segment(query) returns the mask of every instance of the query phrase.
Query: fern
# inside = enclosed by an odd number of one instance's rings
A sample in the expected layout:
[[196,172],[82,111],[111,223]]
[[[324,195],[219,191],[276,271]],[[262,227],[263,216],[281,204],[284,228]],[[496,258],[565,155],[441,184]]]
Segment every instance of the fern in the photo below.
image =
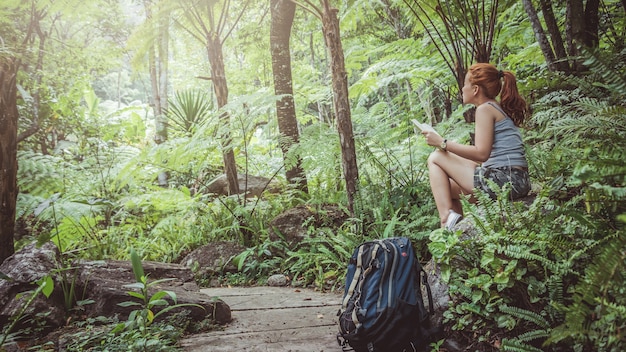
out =
[[563,266],[563,263],[556,262],[540,254],[536,254],[529,251],[529,246],[513,245],[509,245],[507,246],[499,248],[500,252],[510,258],[523,259],[530,262],[537,262],[546,269],[553,273],[556,273],[560,275],[564,275],[570,273],[575,273],[569,268]]
[[[623,294],[625,290],[623,273],[625,269],[626,255],[623,250],[626,245],[626,240],[623,233],[618,233],[613,236],[602,246],[599,254],[595,256],[593,262],[587,268],[584,279],[575,288],[574,304],[564,309],[566,315],[565,322],[554,331],[551,340],[557,342],[565,339],[586,340],[585,335],[599,343],[615,346],[616,350],[623,350],[626,344],[620,332],[626,322],[622,313],[626,310],[626,301]],[[596,330],[593,335],[589,334],[589,329]]]
[[514,339],[502,339],[501,349],[502,351],[515,352],[544,352],[543,350],[529,345],[524,342]]
[[512,307],[507,305],[503,305],[499,307],[499,308],[502,313],[508,314],[525,322],[529,322],[542,328],[546,329],[550,328],[550,323],[542,316],[532,311],[516,307]]
[[[587,57],[584,63],[593,72],[597,74],[606,85],[608,91],[614,94],[613,97],[617,99],[617,102],[624,102],[623,98],[626,91],[626,76],[623,71],[618,71],[620,68],[624,70],[623,63],[626,55],[626,51],[623,51],[614,57],[614,62],[609,62],[604,58],[602,58],[599,52],[587,48],[583,48],[583,53]],[[615,65],[615,63],[622,63],[622,65]]]
[[36,196],[48,197],[55,193],[63,192],[65,189],[64,177],[68,176],[72,177],[75,173],[74,167],[58,156],[45,155],[27,151],[21,151],[17,153],[19,165],[17,178],[20,192],[27,193]]

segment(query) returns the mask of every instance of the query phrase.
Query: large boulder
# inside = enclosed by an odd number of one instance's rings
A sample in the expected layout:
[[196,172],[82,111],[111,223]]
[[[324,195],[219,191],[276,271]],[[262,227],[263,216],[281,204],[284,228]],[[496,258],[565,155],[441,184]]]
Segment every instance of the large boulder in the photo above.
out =
[[[131,298],[128,294],[129,289],[126,285],[137,282],[136,281],[130,262],[111,260],[107,261],[82,261],[77,264],[77,286],[85,291],[85,296],[78,299],[90,299],[96,302],[85,306],[85,313],[89,316],[118,316],[125,319],[136,306],[126,307],[120,306],[119,303],[138,300]],[[177,304],[183,304],[187,306],[170,310],[165,316],[179,312],[183,309],[190,311],[189,317],[196,322],[212,318],[216,323],[223,324],[231,321],[231,314],[229,306],[222,301],[210,298],[200,292],[190,269],[182,265],[145,261],[141,264],[148,279],[149,295],[162,290],[172,291],[176,294]],[[154,285],[149,283],[162,279],[167,281]]]
[[215,241],[196,249],[187,255],[180,263],[194,271],[197,276],[204,279],[213,277],[225,273],[233,273],[237,271],[237,267],[232,260],[235,256],[246,250],[246,247],[236,242],[230,241]]
[[349,218],[349,214],[337,205],[328,204],[318,206],[300,205],[293,208],[289,209],[275,217],[270,223],[271,227],[270,237],[277,240],[279,236],[282,236],[286,242],[292,245],[299,243],[308,236],[308,227],[313,226],[316,228],[328,227],[333,228],[338,228],[344,224]]
[[[132,309],[137,309],[137,306],[123,307],[117,304],[136,300],[127,293],[132,290],[127,286],[136,282],[130,261],[79,261],[68,267],[64,267],[59,259],[60,255],[59,250],[51,241],[41,246],[31,244],[7,259],[0,266],[0,271],[8,276],[11,280],[0,280],[0,325],[4,326],[26,306],[25,315],[33,318],[40,312],[39,322],[43,322],[47,330],[55,329],[64,325],[68,314],[64,304],[63,277],[67,280],[66,288],[73,284],[76,300],[93,300],[92,304],[83,305],[85,315],[95,317],[107,317],[118,316],[122,321],[127,318]],[[232,321],[230,307],[221,300],[211,298],[200,292],[191,270],[183,265],[152,262],[147,261],[142,263],[149,285],[149,296],[160,290],[173,291],[176,295],[177,303],[182,305],[193,304],[168,311],[163,317],[177,313],[183,309],[188,310],[190,319],[197,322],[209,319],[219,324],[223,324]],[[37,288],[36,281],[48,275],[54,277],[55,287],[49,299],[42,294],[34,295],[30,293]],[[16,326],[14,331],[27,327],[25,324],[34,324],[34,320],[24,319],[24,324]],[[170,279],[155,285],[149,283],[161,279]]]
[[[12,317],[16,317],[22,312],[25,317],[34,317],[40,313],[50,313],[48,314],[39,314],[38,321],[48,329],[55,328],[64,324],[66,316],[62,291],[56,287],[48,299],[44,294],[34,294],[37,287],[36,282],[48,275],[52,275],[61,266],[59,260],[60,252],[53,243],[49,242],[39,247],[33,244],[27,246],[4,261],[0,266],[0,271],[8,276],[11,280],[0,280],[0,326],[6,327]],[[21,319],[12,331],[22,330],[35,323],[32,319]]]

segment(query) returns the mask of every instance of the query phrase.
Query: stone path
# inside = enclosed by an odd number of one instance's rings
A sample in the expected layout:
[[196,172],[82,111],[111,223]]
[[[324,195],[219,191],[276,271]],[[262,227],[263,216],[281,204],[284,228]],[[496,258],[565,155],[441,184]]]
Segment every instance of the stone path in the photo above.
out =
[[285,352],[315,352],[342,351],[336,340],[337,326],[337,313],[341,305],[341,293],[322,293],[308,289],[299,289],[288,287],[252,287],[248,288],[210,288],[201,290],[204,294],[222,299],[231,309],[233,321],[222,329],[188,337],[180,341],[184,352],[260,351]]

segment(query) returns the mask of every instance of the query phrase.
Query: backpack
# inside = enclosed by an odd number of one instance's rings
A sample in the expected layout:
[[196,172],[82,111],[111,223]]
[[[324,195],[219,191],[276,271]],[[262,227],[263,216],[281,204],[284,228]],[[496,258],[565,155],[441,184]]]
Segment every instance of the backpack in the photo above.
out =
[[[387,352],[419,351],[428,345],[433,334],[428,317],[433,311],[432,297],[426,274],[417,260],[413,246],[407,237],[396,237],[365,242],[355,248],[348,265],[342,306],[339,312],[339,330],[337,340],[343,351],[370,352],[382,351]],[[424,283],[428,295],[429,311],[425,310],[420,283]]]

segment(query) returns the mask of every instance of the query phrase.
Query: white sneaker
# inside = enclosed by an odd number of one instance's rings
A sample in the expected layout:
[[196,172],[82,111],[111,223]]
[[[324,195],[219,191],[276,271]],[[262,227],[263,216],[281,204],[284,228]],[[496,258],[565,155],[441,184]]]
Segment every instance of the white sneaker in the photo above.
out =
[[447,219],[445,227],[446,229],[451,230],[462,217],[462,216],[454,211],[455,210],[450,209],[448,218]]

